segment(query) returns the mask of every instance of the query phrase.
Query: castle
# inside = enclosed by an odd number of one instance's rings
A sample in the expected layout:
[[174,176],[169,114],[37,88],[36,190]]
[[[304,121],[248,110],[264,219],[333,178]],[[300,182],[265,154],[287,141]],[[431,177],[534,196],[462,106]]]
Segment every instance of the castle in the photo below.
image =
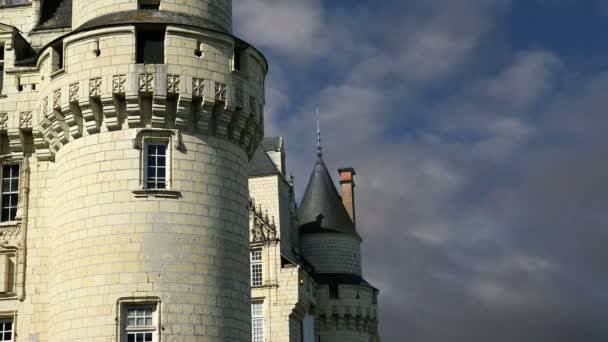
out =
[[360,246],[362,240],[356,229],[353,168],[340,169],[341,196],[336,189],[320,150],[300,206],[296,203],[292,181],[286,177],[285,154],[282,138],[264,138],[264,85],[268,64],[261,52],[232,34],[232,0],[0,0],[0,176],[2,180],[0,234],[0,341],[62,341],[145,342],[235,341],[378,342],[377,290],[362,278]]

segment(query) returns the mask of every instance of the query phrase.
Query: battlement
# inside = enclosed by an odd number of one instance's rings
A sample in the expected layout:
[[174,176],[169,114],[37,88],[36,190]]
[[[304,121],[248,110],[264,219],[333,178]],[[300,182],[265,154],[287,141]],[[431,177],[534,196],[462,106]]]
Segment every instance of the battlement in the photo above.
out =
[[29,139],[39,160],[49,160],[66,144],[81,137],[107,131],[142,127],[165,128],[219,137],[239,145],[250,157],[263,137],[264,78],[267,71],[264,57],[245,43],[230,36],[201,29],[187,29],[170,26],[165,29],[162,60],[159,64],[137,63],[136,37],[138,33],[137,27],[127,26],[87,31],[65,37],[62,41],[49,46],[39,55],[35,68],[9,67],[5,92],[14,94],[12,101],[0,100],[0,135],[4,130],[10,139],[9,150],[16,158],[25,151]]

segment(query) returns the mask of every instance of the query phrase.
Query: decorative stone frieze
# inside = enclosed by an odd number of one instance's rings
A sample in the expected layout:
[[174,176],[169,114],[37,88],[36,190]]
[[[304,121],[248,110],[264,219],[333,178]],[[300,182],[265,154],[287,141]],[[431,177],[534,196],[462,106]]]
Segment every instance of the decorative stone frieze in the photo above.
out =
[[235,86],[235,106],[238,108],[243,108],[244,104],[244,98],[245,96],[242,81],[238,80],[237,79]]
[[226,102],[227,98],[227,85],[223,83],[216,82],[215,85],[215,99],[218,101],[222,102]]
[[116,94],[123,94],[125,93],[126,79],[126,75],[114,75],[113,78],[113,93]]
[[100,96],[101,94],[102,80],[101,78],[94,78],[89,80],[89,97],[95,98]]
[[8,113],[0,113],[0,130],[6,130],[8,126]]
[[78,82],[70,84],[69,89],[69,102],[72,103],[77,103],[79,99],[80,93],[79,95],[80,90],[80,86]]
[[154,75],[152,74],[142,74],[140,75],[139,76],[139,92],[144,93],[150,93],[153,91],[154,85]]
[[263,212],[261,205],[256,208],[255,200],[252,198],[249,203],[250,223],[251,231],[250,238],[252,243],[268,243],[277,241],[277,228],[274,217],[269,217],[267,210]]
[[167,75],[167,93],[172,94],[178,94],[180,91],[180,76],[178,75]]
[[32,126],[32,112],[30,111],[23,111],[25,112],[20,112],[20,120],[19,127],[22,128],[31,128]]
[[53,93],[53,109],[60,109],[61,107],[61,89],[56,89]]
[[205,80],[200,78],[193,78],[193,87],[192,96],[195,98],[200,98],[204,97],[205,85]]

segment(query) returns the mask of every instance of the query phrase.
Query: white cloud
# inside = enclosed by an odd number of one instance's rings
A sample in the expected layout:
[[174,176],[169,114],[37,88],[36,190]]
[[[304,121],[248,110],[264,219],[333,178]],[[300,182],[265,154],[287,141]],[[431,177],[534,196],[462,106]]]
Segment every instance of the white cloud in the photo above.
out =
[[294,57],[303,57],[318,56],[326,53],[326,38],[324,34],[325,23],[323,18],[324,12],[320,0],[257,0],[239,1],[239,3],[235,8],[235,24],[237,33],[265,48],[270,48],[274,51]]

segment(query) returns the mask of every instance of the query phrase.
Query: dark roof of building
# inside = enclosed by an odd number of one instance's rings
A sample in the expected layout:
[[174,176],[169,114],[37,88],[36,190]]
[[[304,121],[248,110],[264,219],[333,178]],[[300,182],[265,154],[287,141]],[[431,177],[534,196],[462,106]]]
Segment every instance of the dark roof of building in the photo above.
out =
[[168,11],[136,10],[128,10],[130,11],[115,12],[97,17],[85,23],[76,29],[80,31],[102,26],[111,26],[138,23],[149,24],[181,25],[214,30],[224,33],[228,33],[225,28],[207,19],[201,17],[188,14]]
[[281,172],[277,168],[274,163],[267,154],[262,146],[257,148],[248,164],[249,168],[249,176],[281,175]]
[[361,240],[361,238],[357,232],[353,223],[343,204],[342,200],[336,188],[325,164],[321,156],[319,156],[315,164],[308,184],[298,211],[299,222],[301,222],[300,233],[304,234],[317,233],[341,233],[351,235]]
[[39,24],[35,29],[36,30],[67,28],[71,27],[72,21],[72,0],[58,0],[56,1],[44,1],[42,11],[41,20]]
[[283,147],[283,141],[282,137],[278,136],[279,137],[273,137],[265,138],[261,143],[262,148],[267,152],[276,151],[280,151]]
[[328,274],[324,274],[316,273],[311,275],[317,283],[322,284],[329,284],[352,285],[356,285],[370,288],[376,290],[378,290],[375,288],[360,276],[351,274],[334,273]]

